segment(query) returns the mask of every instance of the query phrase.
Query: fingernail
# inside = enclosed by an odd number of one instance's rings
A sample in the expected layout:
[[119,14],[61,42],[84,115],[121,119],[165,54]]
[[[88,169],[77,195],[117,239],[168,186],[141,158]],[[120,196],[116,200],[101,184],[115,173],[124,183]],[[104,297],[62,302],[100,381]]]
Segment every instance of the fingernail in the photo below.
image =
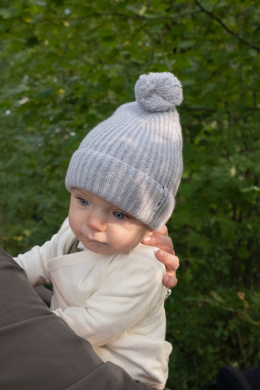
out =
[[145,237],[143,241],[146,242],[150,242],[151,241],[151,237],[150,236],[146,236],[148,237]]

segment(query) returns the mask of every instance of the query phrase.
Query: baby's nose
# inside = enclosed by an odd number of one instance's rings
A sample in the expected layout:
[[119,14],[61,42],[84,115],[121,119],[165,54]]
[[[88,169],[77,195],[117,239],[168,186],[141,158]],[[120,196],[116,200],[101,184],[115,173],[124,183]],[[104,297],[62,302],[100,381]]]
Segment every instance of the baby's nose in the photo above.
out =
[[100,211],[94,211],[92,212],[91,212],[87,221],[88,226],[93,230],[102,232],[106,231],[107,226],[106,219],[105,215]]

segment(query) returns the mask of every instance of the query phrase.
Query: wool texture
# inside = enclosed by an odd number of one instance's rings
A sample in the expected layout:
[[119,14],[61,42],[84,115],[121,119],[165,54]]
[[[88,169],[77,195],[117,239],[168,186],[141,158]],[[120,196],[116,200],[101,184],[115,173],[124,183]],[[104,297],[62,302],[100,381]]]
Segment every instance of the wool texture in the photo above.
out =
[[89,132],[71,158],[65,181],[68,190],[74,187],[85,189],[99,196],[133,216],[154,230],[160,229],[167,221],[171,215],[175,206],[175,198],[180,182],[183,169],[182,146],[182,135],[178,112],[175,107],[183,101],[181,82],[171,72],[162,73],[150,73],[146,75],[141,75],[135,86],[136,101],[120,106],[111,117],[102,122]]

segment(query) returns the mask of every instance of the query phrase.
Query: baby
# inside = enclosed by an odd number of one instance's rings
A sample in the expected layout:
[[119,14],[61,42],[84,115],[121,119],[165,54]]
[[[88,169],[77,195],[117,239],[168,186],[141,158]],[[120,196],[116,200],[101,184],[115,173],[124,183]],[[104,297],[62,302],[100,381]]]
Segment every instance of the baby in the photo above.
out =
[[164,388],[168,373],[168,360],[172,347],[165,339],[166,324],[164,302],[167,290],[161,282],[166,269],[154,256],[155,248],[140,244],[143,238],[162,227],[172,214],[175,203],[175,197],[182,174],[182,137],[178,114],[175,107],[182,102],[182,89],[179,80],[169,72],[141,75],[135,86],[136,101],[122,105],[112,116],[100,124],[87,135],[71,159],[66,177],[66,187],[71,193],[69,215],[56,235],[41,247],[36,247],[15,259],[25,270],[32,285],[52,283],[54,294],[50,309],[63,319],[80,336],[90,341],[97,354],[105,361],[111,361],[123,367],[134,379],[142,381],[149,387],[160,390]]

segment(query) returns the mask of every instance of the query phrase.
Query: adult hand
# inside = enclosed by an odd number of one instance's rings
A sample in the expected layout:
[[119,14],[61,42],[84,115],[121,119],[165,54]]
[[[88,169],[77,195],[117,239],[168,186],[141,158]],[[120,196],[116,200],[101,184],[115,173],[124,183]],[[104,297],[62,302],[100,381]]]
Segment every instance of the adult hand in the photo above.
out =
[[165,265],[166,269],[166,273],[163,278],[163,283],[167,288],[171,288],[176,286],[177,282],[176,271],[179,266],[179,260],[174,251],[173,244],[171,239],[168,235],[168,230],[165,224],[159,231],[155,231],[150,235],[145,236],[142,242],[144,244],[154,246],[160,248],[156,253],[156,258],[160,261]]

